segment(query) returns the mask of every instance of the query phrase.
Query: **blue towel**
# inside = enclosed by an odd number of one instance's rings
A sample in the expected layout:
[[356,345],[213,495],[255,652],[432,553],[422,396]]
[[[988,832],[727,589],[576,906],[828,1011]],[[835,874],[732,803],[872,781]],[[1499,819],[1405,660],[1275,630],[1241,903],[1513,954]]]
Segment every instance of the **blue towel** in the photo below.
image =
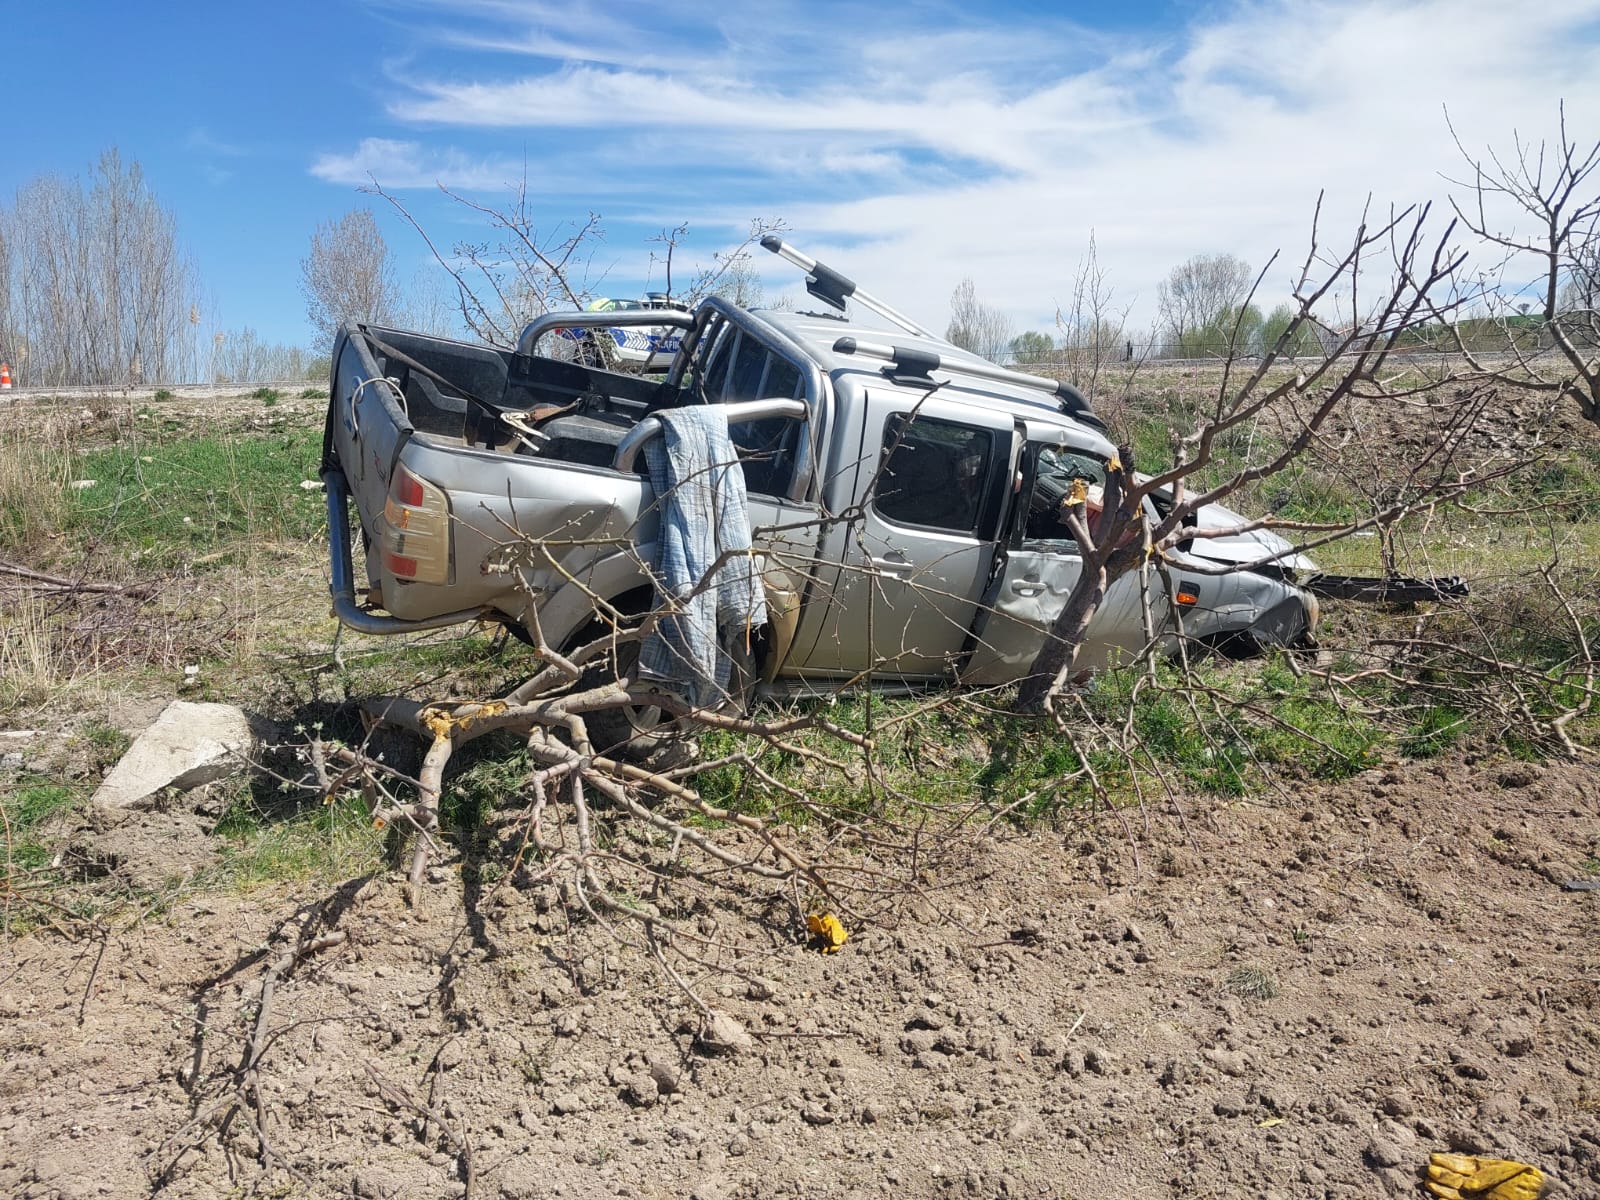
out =
[[[725,410],[715,405],[662,410],[654,414],[664,425],[664,435],[646,443],[645,452],[660,518],[656,572],[657,606],[664,614],[640,648],[642,674],[670,680],[696,706],[713,707],[726,701],[732,661],[719,642],[718,629],[728,630],[728,637],[747,637],[767,622],[764,594],[752,543],[743,472],[729,435]],[[712,575],[712,567],[723,554],[728,558]]]

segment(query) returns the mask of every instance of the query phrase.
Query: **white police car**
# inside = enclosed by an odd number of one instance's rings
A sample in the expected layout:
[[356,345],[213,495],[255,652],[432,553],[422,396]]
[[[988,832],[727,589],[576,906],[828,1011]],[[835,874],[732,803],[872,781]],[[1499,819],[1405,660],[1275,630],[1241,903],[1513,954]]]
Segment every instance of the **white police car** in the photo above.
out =
[[[672,326],[631,325],[625,326],[560,330],[558,335],[576,344],[576,358],[588,365],[642,371],[665,371],[679,349],[682,330]],[[686,307],[669,299],[665,293],[651,292],[642,299],[597,298],[585,307],[588,312],[630,312],[653,309],[687,311]]]

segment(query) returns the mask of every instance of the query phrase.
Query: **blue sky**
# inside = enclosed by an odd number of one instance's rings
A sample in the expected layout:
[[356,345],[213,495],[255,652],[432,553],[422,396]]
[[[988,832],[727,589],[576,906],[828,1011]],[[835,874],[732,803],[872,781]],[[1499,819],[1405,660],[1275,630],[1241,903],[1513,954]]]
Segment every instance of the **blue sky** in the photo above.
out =
[[[425,247],[391,212],[357,190],[372,177],[403,199],[439,243],[489,237],[478,217],[438,196],[436,182],[497,206],[523,174],[543,231],[599,212],[607,229],[589,277],[595,290],[624,296],[661,283],[650,262],[650,235],[687,222],[691,257],[731,245],[755,216],[785,220],[789,239],[927,325],[944,328],[951,292],[964,276],[1021,328],[1048,329],[1093,236],[1117,306],[1142,328],[1154,318],[1157,283],[1192,253],[1235,253],[1259,268],[1284,251],[1262,284],[1269,304],[1285,294],[1322,191],[1325,231],[1348,233],[1369,196],[1376,207],[1445,197],[1442,175],[1463,171],[1443,111],[1472,150],[1509,146],[1512,132],[1552,135],[1560,97],[1580,142],[1600,136],[1600,0],[1534,5],[1484,0],[969,5],[823,2],[666,5],[648,0],[281,0],[278,4],[0,0],[0,204],[34,176],[83,174],[108,146],[139,162],[198,268],[214,323],[282,342],[315,345],[299,291],[299,267],[316,224],[372,204],[406,279],[427,283]],[[781,294],[794,272],[763,254],[769,295]]]

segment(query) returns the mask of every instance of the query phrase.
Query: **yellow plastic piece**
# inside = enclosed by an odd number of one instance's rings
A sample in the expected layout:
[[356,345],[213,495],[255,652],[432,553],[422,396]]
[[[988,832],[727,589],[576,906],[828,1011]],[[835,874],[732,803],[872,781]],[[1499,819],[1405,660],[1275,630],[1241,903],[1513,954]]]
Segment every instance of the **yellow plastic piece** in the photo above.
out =
[[1430,1157],[1425,1187],[1434,1196],[1446,1200],[1537,1200],[1542,1190],[1544,1174],[1536,1167],[1513,1161],[1447,1153],[1435,1153]]
[[426,706],[419,714],[418,722],[436,738],[451,737],[470,728],[474,722],[500,716],[508,710],[505,701],[496,700],[474,705],[476,711],[461,716],[437,706]]
[[849,934],[833,913],[809,914],[806,919],[808,930],[821,953],[829,954],[834,953],[848,940]]

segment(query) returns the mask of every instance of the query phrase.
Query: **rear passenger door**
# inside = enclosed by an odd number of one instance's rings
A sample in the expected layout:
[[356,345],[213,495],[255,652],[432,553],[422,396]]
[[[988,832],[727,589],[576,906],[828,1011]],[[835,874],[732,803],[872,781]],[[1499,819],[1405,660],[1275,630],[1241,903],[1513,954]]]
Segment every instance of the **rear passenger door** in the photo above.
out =
[[[700,389],[708,403],[729,403],[760,399],[806,399],[800,368],[750,333],[729,323],[722,328],[708,359]],[[799,447],[806,432],[803,422],[786,417],[729,423],[730,436],[738,449],[748,491],[752,497],[786,498],[793,494]]]
[[[817,505],[804,499],[806,481],[797,477],[810,431],[806,421],[782,417],[729,422],[729,434],[741,460],[754,543],[766,556],[763,572],[772,636],[770,672],[776,672],[791,652],[802,597],[810,580],[821,525]],[[794,363],[730,321],[709,332],[709,348],[699,388],[707,403],[729,403],[760,399],[806,399],[803,374]]]

